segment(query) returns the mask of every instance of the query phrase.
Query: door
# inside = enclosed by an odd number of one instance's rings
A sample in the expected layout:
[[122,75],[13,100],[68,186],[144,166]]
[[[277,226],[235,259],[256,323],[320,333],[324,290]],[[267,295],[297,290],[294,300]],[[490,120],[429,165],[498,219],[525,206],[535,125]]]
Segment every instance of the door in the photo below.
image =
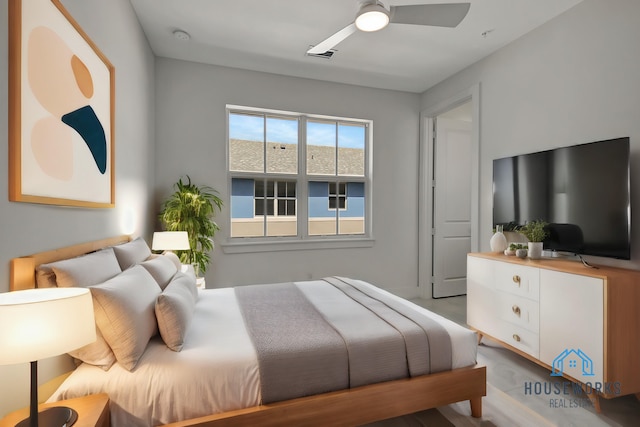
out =
[[466,256],[471,250],[471,214],[472,152],[471,123],[470,119],[462,120],[455,114],[446,113],[434,119],[435,135],[434,139],[433,192],[432,256],[432,298],[438,298],[466,294]]

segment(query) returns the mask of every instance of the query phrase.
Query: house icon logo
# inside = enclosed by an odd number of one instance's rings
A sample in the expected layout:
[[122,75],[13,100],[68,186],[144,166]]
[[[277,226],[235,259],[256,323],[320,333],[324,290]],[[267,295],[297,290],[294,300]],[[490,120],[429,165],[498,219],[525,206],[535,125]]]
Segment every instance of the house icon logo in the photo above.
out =
[[581,349],[564,349],[553,361],[552,370],[550,376],[562,376],[565,368],[565,366],[572,368],[577,367],[579,362],[581,364],[583,376],[594,376],[592,359],[587,356]]

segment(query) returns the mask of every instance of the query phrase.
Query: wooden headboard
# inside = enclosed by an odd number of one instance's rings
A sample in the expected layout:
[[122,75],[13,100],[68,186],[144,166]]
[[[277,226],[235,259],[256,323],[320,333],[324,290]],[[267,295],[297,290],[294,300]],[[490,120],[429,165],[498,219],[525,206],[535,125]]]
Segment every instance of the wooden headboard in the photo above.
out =
[[71,258],[96,251],[103,248],[131,241],[131,237],[127,235],[119,235],[121,236],[112,237],[47,251],[12,259],[10,265],[10,290],[13,291],[19,290],[36,288],[35,270],[40,264],[63,260]]

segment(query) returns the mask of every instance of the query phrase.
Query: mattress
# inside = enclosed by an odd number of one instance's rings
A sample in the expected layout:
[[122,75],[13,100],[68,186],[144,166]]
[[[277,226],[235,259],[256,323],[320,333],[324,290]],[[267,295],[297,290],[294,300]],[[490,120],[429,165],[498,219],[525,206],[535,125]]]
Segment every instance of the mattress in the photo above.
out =
[[[49,401],[67,399],[97,393],[107,393],[110,398],[112,425],[142,426],[159,425],[206,415],[259,405],[262,400],[258,356],[247,329],[233,288],[199,290],[193,319],[186,334],[182,351],[174,352],[165,345],[159,336],[152,338],[134,370],[128,371],[116,363],[107,371],[95,366],[82,364],[72,373],[51,397]],[[476,361],[477,342],[475,333],[447,319],[365,282],[357,281],[360,286],[369,287],[438,322],[449,334],[451,342],[451,365],[453,369],[474,365]],[[314,285],[322,281],[295,282],[296,286]]]

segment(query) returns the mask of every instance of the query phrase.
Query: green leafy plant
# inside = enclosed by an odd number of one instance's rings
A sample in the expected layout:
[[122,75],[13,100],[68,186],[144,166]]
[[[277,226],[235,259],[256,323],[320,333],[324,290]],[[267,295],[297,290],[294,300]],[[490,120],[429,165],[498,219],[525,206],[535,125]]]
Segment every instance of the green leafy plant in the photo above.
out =
[[175,192],[164,201],[159,216],[161,222],[167,231],[187,231],[191,250],[175,251],[182,262],[186,264],[192,264],[202,273],[206,272],[210,261],[210,253],[214,247],[213,237],[220,228],[214,220],[216,213],[222,210],[223,202],[216,190],[210,187],[194,185],[188,175],[185,183],[181,178],[174,184]]
[[548,223],[543,220],[536,220],[525,223],[526,224],[517,230],[526,237],[531,242],[542,242],[549,234],[547,229]]
[[525,249],[527,246],[523,244],[515,243],[510,243],[509,248],[509,250],[514,251],[515,251],[518,249]]

